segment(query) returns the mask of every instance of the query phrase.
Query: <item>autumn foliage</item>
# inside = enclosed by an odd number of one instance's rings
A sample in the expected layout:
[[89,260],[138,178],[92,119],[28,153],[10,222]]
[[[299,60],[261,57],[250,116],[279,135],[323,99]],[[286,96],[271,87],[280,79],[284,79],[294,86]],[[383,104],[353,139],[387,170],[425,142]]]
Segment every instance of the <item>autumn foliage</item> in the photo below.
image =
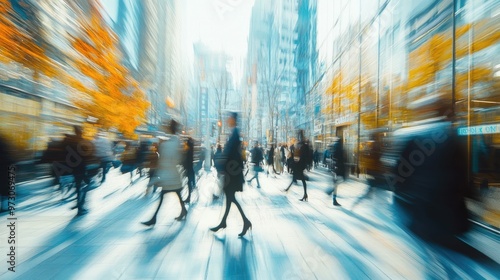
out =
[[[0,62],[5,63],[16,62],[34,71],[33,79],[37,80],[41,72],[50,77],[55,77],[58,73],[57,69],[46,54],[44,43],[37,29],[38,23],[35,14],[30,11],[31,7],[27,4],[22,3],[23,8],[30,17],[30,22],[27,23],[17,15],[15,13],[9,0],[0,0]],[[25,23],[23,28],[23,23]]]
[[115,128],[129,138],[136,138],[135,129],[144,121],[146,112],[149,104],[144,93],[139,87],[138,83],[133,79],[127,69],[121,63],[116,35],[106,27],[97,9],[93,9],[89,21],[81,21],[82,31],[81,36],[73,37],[71,43],[77,54],[74,60],[75,67],[86,78],[80,79],[74,77],[70,78],[70,85],[82,93],[74,101],[87,115],[98,119],[98,125],[106,129]]

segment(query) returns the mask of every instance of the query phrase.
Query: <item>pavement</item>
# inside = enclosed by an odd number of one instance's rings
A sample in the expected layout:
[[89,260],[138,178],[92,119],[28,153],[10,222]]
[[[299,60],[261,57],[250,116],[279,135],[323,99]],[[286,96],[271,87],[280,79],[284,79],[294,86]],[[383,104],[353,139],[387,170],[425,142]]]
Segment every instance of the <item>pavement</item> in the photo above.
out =
[[[87,194],[89,214],[77,218],[75,210],[69,210],[75,203],[54,188],[34,182],[19,187],[14,217],[4,213],[0,214],[4,230],[14,220],[15,232],[0,230],[0,253],[5,256],[0,267],[0,279],[500,279],[500,238],[496,235],[477,227],[461,237],[468,250],[456,250],[423,241],[396,223],[397,214],[392,207],[392,193],[377,189],[365,197],[367,186],[360,182],[349,180],[339,185],[338,197],[341,207],[332,206],[332,197],[326,194],[331,188],[331,179],[328,172],[322,168],[309,172],[308,190],[309,202],[301,202],[303,190],[300,182],[285,193],[281,191],[291,182],[291,176],[287,174],[273,176],[259,175],[262,188],[256,188],[256,182],[245,184],[243,192],[237,194],[237,198],[254,227],[242,238],[237,237],[244,223],[233,205],[225,229],[213,234],[208,228],[218,225],[224,210],[223,199],[214,199],[213,193],[218,191],[215,173],[204,173],[199,180],[188,209],[187,219],[179,222],[174,219],[181,211],[175,194],[167,194],[154,227],[146,227],[140,223],[151,217],[158,202],[158,193],[146,194],[145,190],[148,179],[137,177],[131,186],[129,174],[121,175],[117,169],[111,170],[106,183]],[[8,263],[11,239],[15,239],[15,267]]]

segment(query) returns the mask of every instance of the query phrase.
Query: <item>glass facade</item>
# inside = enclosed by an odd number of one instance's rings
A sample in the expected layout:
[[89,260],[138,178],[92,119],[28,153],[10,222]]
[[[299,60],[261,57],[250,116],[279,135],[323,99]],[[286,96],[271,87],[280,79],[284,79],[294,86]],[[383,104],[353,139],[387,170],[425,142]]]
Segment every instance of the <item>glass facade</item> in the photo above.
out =
[[369,1],[356,0],[352,1],[318,1],[319,25],[326,24],[318,35],[319,65],[324,65],[325,73],[320,90],[324,92],[322,104],[327,129],[316,139],[322,139],[325,145],[334,136],[341,138],[347,151],[351,175],[358,176],[363,173],[363,159],[360,152],[367,141],[373,138],[374,132],[381,132],[382,138],[392,131],[428,117],[427,113],[409,109],[408,104],[434,94],[445,96],[455,120],[457,127],[468,146],[469,164],[469,179],[478,187],[487,187],[484,207],[476,210],[484,221],[499,227],[500,215],[498,192],[500,180],[500,129],[500,67],[500,2],[492,0],[445,0],[405,1],[375,0]]

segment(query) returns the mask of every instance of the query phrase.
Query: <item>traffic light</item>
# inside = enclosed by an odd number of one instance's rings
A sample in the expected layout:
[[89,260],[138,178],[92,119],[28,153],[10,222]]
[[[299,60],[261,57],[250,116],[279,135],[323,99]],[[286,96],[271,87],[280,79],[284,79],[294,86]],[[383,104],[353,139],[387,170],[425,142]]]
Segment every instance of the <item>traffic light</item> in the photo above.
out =
[[222,122],[219,120],[217,123],[217,124],[220,128],[222,126]]

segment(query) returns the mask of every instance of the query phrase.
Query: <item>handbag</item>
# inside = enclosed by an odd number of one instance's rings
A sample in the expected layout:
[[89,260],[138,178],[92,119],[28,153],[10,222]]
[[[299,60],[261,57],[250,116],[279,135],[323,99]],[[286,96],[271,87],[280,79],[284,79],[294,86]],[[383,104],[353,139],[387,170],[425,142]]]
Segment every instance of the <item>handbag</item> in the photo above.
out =
[[223,156],[216,156],[214,159],[214,166],[218,172],[224,171],[227,158]]

